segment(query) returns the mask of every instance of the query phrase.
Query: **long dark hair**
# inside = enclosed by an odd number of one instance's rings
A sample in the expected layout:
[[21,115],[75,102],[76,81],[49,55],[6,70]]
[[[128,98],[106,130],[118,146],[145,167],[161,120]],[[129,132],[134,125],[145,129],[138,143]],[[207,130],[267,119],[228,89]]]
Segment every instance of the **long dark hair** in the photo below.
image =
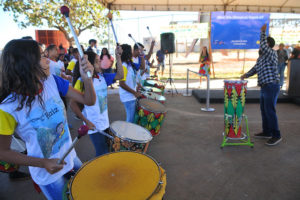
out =
[[[205,46],[206,49],[206,52],[205,53],[206,53],[206,55],[208,57],[208,60],[209,60],[209,54],[208,53],[207,47]],[[202,57],[203,56],[203,49],[201,50],[201,56],[200,57]],[[204,47],[203,47],[204,48]]]
[[[44,89],[43,88],[42,82],[47,79],[47,76],[40,64],[41,57],[38,43],[33,40],[26,40],[21,39],[17,40],[12,40],[6,44],[2,53],[0,64],[0,103],[11,102],[18,100],[16,99],[20,100],[19,104],[16,110],[18,111],[24,108],[24,104],[28,108],[30,113],[32,104],[35,99],[36,95],[38,96],[38,101],[43,108],[44,104],[42,97],[42,93],[39,93],[40,89]],[[5,100],[11,93],[13,95],[6,100]]]
[[[109,59],[111,59],[111,55],[109,53],[107,48],[103,48],[101,52],[100,59],[101,60],[102,60],[104,55],[107,55]],[[103,50],[106,50],[106,54],[103,53]]]
[[132,63],[132,49],[130,45],[126,44],[122,44],[121,46],[123,51],[121,57],[121,61],[124,62],[125,62],[130,65],[133,66]]
[[[76,82],[80,76],[79,61],[77,61],[74,68],[73,73],[73,84],[72,82],[73,87],[75,86]],[[85,52],[85,55],[89,56],[88,57],[88,61],[94,66],[95,61],[97,54],[92,51],[89,51]],[[95,76],[96,72],[94,69],[94,74]]]

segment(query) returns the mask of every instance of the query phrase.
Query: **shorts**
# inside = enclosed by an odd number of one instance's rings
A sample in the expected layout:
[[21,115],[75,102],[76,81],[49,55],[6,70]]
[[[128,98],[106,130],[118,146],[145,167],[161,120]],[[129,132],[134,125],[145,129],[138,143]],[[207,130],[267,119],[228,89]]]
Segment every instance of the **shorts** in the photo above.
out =
[[162,69],[161,69],[163,72],[165,68],[165,64],[164,61],[159,63],[158,63],[157,67],[157,71],[159,71],[161,66]]

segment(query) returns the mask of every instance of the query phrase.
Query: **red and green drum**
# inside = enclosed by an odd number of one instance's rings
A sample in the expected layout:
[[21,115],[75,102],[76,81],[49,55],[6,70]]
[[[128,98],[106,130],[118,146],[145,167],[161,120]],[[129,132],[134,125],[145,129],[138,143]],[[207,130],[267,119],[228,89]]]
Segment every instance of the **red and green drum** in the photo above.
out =
[[241,136],[241,132],[242,128],[241,126],[244,112],[245,102],[247,90],[247,81],[235,80],[237,81],[225,80],[224,83],[224,130],[227,137],[234,138],[240,138]]
[[152,135],[155,136],[159,134],[162,125],[167,111],[166,107],[161,103],[155,100],[149,99],[139,99],[137,109],[135,117],[135,123],[149,130]]

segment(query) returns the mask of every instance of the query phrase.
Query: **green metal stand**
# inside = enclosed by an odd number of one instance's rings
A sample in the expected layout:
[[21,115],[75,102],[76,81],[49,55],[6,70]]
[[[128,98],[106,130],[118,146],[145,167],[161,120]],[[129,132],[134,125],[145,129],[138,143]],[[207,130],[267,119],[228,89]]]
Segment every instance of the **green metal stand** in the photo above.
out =
[[[248,125],[248,120],[247,116],[243,114],[242,117],[245,121],[246,125],[246,133],[241,132],[243,136],[239,138],[235,138],[227,137],[227,136],[224,131],[223,134],[223,141],[221,145],[221,149],[222,148],[225,146],[250,146],[252,149],[254,146],[250,139],[250,135]],[[231,117],[233,117],[230,115],[225,115],[226,118]],[[238,141],[237,142],[233,142],[234,141]],[[228,142],[231,141],[233,141],[232,142]]]

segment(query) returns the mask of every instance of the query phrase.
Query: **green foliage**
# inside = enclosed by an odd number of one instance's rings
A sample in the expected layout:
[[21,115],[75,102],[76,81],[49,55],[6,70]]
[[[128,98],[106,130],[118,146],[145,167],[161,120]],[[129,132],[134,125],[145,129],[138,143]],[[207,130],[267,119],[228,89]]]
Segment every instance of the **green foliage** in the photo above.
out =
[[[70,10],[70,18],[73,26],[78,36],[85,30],[91,30],[99,35],[105,34],[107,31],[107,26],[109,21],[106,15],[108,11],[105,7],[95,0],[45,0],[47,1],[39,0],[27,0],[23,1],[15,0],[3,0],[0,2],[0,6],[2,6],[4,11],[11,12],[13,13],[14,21],[18,23],[21,27],[25,28],[29,26],[34,26],[39,27],[46,26],[50,28],[55,28],[63,32],[70,44],[73,40],[70,34],[71,33],[66,20],[64,16],[60,12],[60,7],[64,5],[68,6]],[[118,11],[113,14],[119,15]]]

